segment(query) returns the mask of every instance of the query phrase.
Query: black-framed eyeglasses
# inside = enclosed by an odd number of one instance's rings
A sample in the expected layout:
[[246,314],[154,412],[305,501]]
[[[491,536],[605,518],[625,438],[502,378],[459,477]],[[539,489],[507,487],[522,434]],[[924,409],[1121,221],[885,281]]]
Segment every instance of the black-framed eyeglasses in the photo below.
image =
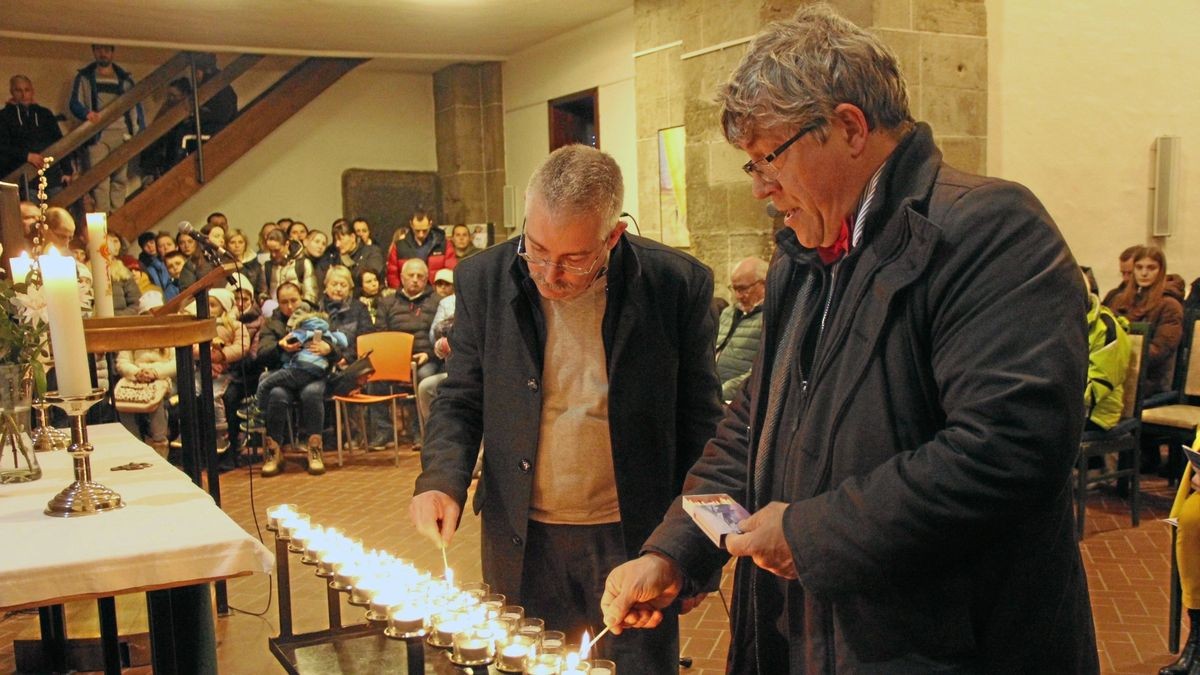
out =
[[557,263],[533,256],[526,249],[526,242],[524,234],[525,224],[523,220],[522,233],[519,238],[517,246],[517,255],[526,261],[527,265],[538,267],[544,270],[551,269],[557,269],[565,273],[581,276],[591,274],[595,269],[607,249],[607,241],[602,245],[600,250],[587,267],[562,263]]
[[818,128],[823,124],[823,120],[817,120],[801,129],[771,152],[759,159],[749,161],[742,166],[743,171],[752,178],[758,177],[772,181],[777,180],[780,170],[771,163],[776,159],[793,144],[804,136]]

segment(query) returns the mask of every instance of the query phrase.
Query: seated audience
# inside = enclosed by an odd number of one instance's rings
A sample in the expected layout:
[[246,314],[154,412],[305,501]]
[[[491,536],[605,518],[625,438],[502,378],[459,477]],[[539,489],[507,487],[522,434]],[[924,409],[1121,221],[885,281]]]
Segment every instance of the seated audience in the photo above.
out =
[[157,234],[150,230],[139,235],[138,240],[139,250],[138,259],[141,269],[153,284],[161,289],[168,279],[166,268],[161,258],[158,257],[157,242]]
[[734,303],[720,312],[716,343],[717,374],[722,382],[722,399],[729,402],[749,374],[758,351],[762,329],[762,305],[765,295],[765,281],[769,264],[757,257],[748,257],[739,262],[732,272],[730,288],[734,295]]
[[[176,374],[176,362],[174,350],[169,348],[145,349],[118,352],[116,366],[120,376],[137,382],[153,382],[159,380],[164,380],[172,384],[167,395],[173,387]],[[148,413],[137,413],[119,412],[120,421],[133,434],[155,448],[165,459],[167,450],[169,428],[166,407],[160,404],[156,409]]]
[[165,264],[168,275],[168,279],[166,285],[162,287],[164,301],[169,301],[180,294],[180,293],[186,286],[183,282],[183,276],[188,258],[181,251],[173,250],[166,254],[165,259]]
[[1176,352],[1181,338],[1182,324],[1182,297],[1177,297],[1176,292],[1167,288],[1165,254],[1156,246],[1138,247],[1133,256],[1133,270],[1131,280],[1107,305],[1113,312],[1131,322],[1146,322],[1150,324],[1153,334],[1146,365],[1147,377],[1144,387],[1148,396],[1170,390]]
[[272,222],[266,222],[260,229],[256,244],[256,254],[260,264],[264,264],[271,257],[266,245],[266,239],[270,232],[279,229],[276,223]]
[[[439,279],[434,286],[448,287],[449,292],[443,295],[438,303],[431,326],[429,336],[432,343],[435,357],[444,363],[451,356],[450,335],[453,326],[456,307],[456,297],[454,293],[453,274],[450,270],[440,270],[436,275]],[[443,368],[443,372],[436,373],[419,381],[416,394],[418,415],[423,429],[440,385],[447,375]],[[441,296],[440,287],[438,291]]]
[[[114,315],[118,316],[135,315],[141,311],[140,304],[142,293],[135,278],[133,270],[119,258],[114,258],[109,263],[109,276],[113,302]],[[140,267],[138,261],[133,261],[131,266]]]
[[1102,304],[1094,293],[1088,292],[1089,308],[1087,316],[1089,330],[1089,370],[1084,396],[1084,403],[1087,415],[1085,431],[1104,431],[1110,429],[1120,421],[1124,405],[1124,383],[1131,356],[1131,346],[1126,329],[1126,322]]
[[315,273],[316,283],[319,288],[323,288],[325,274],[330,267],[338,262],[338,255],[336,247],[329,247],[329,238],[324,232],[317,230],[312,230],[304,240],[304,249],[303,254],[311,265]]
[[231,259],[237,263],[239,272],[245,277],[248,289],[256,293],[259,288],[263,286],[263,269],[254,252],[249,250],[248,241],[244,232],[237,228],[229,230],[226,240],[226,249]]
[[318,301],[318,289],[316,275],[311,262],[302,253],[303,249],[301,245],[287,239],[282,231],[273,231],[267,235],[267,246],[271,256],[263,267],[265,288],[260,289],[260,296],[271,297],[282,282],[291,281],[301,288],[304,300],[314,306]]
[[473,242],[473,237],[470,228],[462,223],[453,227],[451,236],[453,249],[457,260],[461,261],[483,250],[476,247]]
[[290,219],[281,219],[281,222],[286,221],[289,223],[286,230],[287,235],[289,239],[298,243],[302,244],[306,238],[309,232],[305,223],[298,221],[293,221]]
[[457,263],[453,247],[447,245],[445,234],[440,228],[434,226],[431,215],[423,209],[418,208],[407,225],[397,228],[388,252],[387,263],[388,285],[392,288],[399,288],[401,284],[401,271],[406,260],[411,259],[418,259],[424,262],[430,274],[434,274],[442,268],[453,269]]
[[[208,291],[209,316],[215,320],[216,334],[211,343],[211,369],[216,418],[214,422],[217,426],[226,425],[231,416],[227,414],[226,401],[226,393],[232,378],[229,369],[250,354],[251,336],[246,326],[241,323],[236,307],[234,292],[226,288],[213,288]],[[193,347],[194,356],[198,358],[198,347]]]
[[404,263],[401,276],[402,284],[396,295],[380,300],[379,311],[384,318],[382,323],[386,330],[407,332],[414,336],[413,357],[418,366],[417,379],[422,379],[440,371],[439,361],[433,357],[433,345],[428,337],[439,298],[427,282],[428,270],[424,262],[417,258],[411,258]]
[[187,261],[180,277],[182,285],[185,288],[192,284],[212,270],[212,266],[207,259],[197,240],[192,235],[185,232],[179,232],[175,239],[177,250],[185,256]]
[[1132,276],[1134,260],[1133,259],[1134,254],[1143,246],[1135,245],[1126,248],[1121,253],[1119,257],[1119,269],[1121,280],[1120,284],[1108,292],[1104,297],[1102,301],[1103,305],[1111,307],[1113,301],[1125,288],[1129,283]]
[[379,247],[375,244],[369,221],[367,219],[360,216],[351,221],[352,228],[354,232],[358,237],[362,244]]
[[385,266],[383,254],[376,246],[363,243],[349,224],[343,222],[334,225],[332,232],[338,256],[337,261],[353,273],[361,269],[369,270],[381,275]]

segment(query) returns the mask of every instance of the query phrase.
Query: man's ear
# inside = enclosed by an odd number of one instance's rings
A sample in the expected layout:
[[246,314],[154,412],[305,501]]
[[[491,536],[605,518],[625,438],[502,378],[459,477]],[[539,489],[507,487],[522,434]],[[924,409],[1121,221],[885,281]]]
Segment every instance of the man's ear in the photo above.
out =
[[868,123],[862,110],[853,104],[843,103],[835,107],[833,115],[837,122],[835,126],[836,132],[841,134],[845,142],[851,149],[853,156],[857,157],[864,151],[870,131]]

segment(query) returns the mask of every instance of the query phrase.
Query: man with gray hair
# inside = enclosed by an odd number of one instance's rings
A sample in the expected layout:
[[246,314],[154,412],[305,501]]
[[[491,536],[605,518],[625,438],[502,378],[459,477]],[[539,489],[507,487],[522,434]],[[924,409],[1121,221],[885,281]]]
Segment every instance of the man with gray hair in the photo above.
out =
[[[594,636],[601,625],[600,598],[608,571],[634,556],[681,489],[683,478],[714,431],[720,410],[714,360],[713,278],[710,270],[686,254],[627,233],[620,219],[623,193],[621,171],[611,156],[580,144],[555,150],[532,176],[526,195],[526,219],[521,237],[479,252],[455,268],[457,306],[447,376],[433,405],[410,513],[416,528],[439,545],[447,544],[457,528],[481,440],[487,445],[473,509],[482,513],[482,559],[485,582],[576,643],[586,628]],[[601,641],[598,648],[626,674],[675,672],[678,668],[677,611],[669,608],[664,626]]]
[[716,355],[718,375],[722,384],[722,396],[725,401],[731,401],[737,390],[748,377],[760,343],[762,328],[762,304],[765,294],[764,288],[769,266],[767,262],[757,257],[749,257],[739,261],[730,274],[730,287],[733,303],[721,312],[718,322]]
[[770,24],[755,40],[719,95],[724,135],[747,155],[753,193],[786,214],[766,286],[764,343],[747,384],[737,395],[686,483],[684,494],[725,493],[752,512],[719,550],[676,504],[634,560],[612,572],[603,601],[606,623],[618,630],[655,625],[661,608],[737,556],[729,673],[1096,673],[1099,669],[1086,578],[1075,541],[1070,477],[1084,420],[1079,398],[1088,371],[1084,287],[1068,248],[1040,202],[1020,185],[963,173],[944,164],[929,127],[912,121],[897,59],[879,39],[821,5],[804,7],[790,20]]

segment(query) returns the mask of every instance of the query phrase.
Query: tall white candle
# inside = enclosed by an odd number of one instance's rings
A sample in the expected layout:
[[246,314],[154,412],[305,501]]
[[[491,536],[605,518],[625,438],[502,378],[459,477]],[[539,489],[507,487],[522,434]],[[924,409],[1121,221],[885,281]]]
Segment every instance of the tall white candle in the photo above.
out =
[[27,252],[22,252],[20,256],[9,259],[10,267],[12,274],[12,279],[14,283],[25,283],[29,273],[32,269],[33,261]]
[[106,252],[107,220],[107,213],[86,213],[87,233],[87,247],[89,262],[93,277],[93,286],[95,298],[94,316],[99,317],[114,317],[114,308],[110,281],[108,273],[108,256],[118,252]]
[[52,247],[38,259],[43,282],[42,290],[45,299],[59,395],[64,396],[79,396],[88,394],[92,391],[80,301],[75,259],[70,256],[62,256]]

